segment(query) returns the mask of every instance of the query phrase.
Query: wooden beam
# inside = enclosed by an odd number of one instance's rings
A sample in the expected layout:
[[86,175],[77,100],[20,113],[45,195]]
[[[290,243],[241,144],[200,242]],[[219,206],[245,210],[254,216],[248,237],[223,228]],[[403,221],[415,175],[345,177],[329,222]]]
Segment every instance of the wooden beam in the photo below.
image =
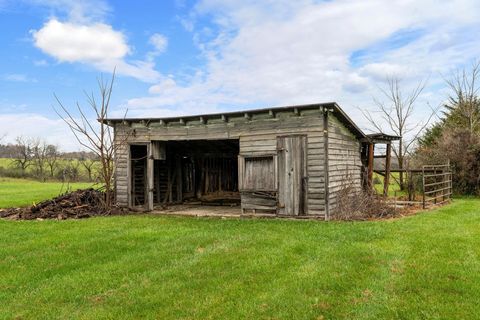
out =
[[384,181],[384,185],[383,192],[384,196],[386,196],[388,195],[389,183],[390,179],[391,159],[391,144],[387,144],[386,149],[385,171]]
[[373,174],[374,154],[374,144],[372,143],[371,142],[368,146],[368,167],[367,184],[368,188],[372,189],[373,187]]
[[324,154],[324,191],[325,197],[324,195],[325,205],[325,220],[328,220],[330,216],[329,187],[329,157],[328,150],[329,152],[328,143],[329,145],[328,138],[328,110],[325,108],[323,108],[323,132]]
[[374,170],[374,172],[384,177],[385,176],[385,172],[380,170]]

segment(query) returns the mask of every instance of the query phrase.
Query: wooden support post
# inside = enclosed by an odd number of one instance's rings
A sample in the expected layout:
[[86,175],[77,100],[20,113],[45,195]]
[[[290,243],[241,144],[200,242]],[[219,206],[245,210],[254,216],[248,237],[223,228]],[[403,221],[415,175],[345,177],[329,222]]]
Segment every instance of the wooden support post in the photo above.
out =
[[368,146],[368,166],[367,181],[367,185],[370,190],[370,192],[373,188],[373,174],[374,154],[374,144],[372,143],[371,142]]
[[391,160],[391,145],[389,142],[386,147],[385,169],[384,184],[383,192],[384,196],[388,196],[389,182],[390,178]]
[[324,164],[323,162],[324,170],[324,193],[325,193],[324,197],[325,203],[325,220],[329,220],[330,216],[330,207],[329,176],[329,149],[328,118],[328,109],[324,107],[323,110],[323,135],[324,157]]
[[425,180],[425,166],[423,166],[422,169],[422,187],[423,193],[422,197],[423,209],[427,208],[426,207],[426,196],[425,191],[426,193]]
[[153,193],[154,189],[154,168],[153,151],[152,146],[150,143],[147,147],[147,201],[147,210],[150,211],[154,209]]

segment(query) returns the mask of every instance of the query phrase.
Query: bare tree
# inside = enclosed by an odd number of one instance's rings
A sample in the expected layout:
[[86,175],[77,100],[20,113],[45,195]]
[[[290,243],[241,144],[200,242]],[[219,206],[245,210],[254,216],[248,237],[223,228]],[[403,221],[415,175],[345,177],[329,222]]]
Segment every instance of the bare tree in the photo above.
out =
[[48,167],[50,176],[52,179],[55,175],[55,173],[59,167],[60,152],[59,151],[57,146],[53,145],[47,145],[46,152],[46,163]]
[[88,177],[89,181],[93,181],[93,172],[94,174],[96,164],[98,164],[98,161],[93,159],[86,158],[83,158],[79,159],[79,162],[87,172]]
[[0,144],[4,138],[5,140],[5,137],[8,135],[6,133],[4,134],[0,134]]
[[[424,121],[418,121],[414,118],[414,114],[417,104],[417,100],[425,87],[427,81],[420,81],[416,87],[407,94],[404,94],[400,86],[400,79],[392,77],[386,79],[386,88],[379,88],[385,100],[374,98],[374,103],[377,109],[373,112],[366,110],[362,110],[365,117],[374,128],[381,132],[385,132],[382,127],[381,120],[388,126],[388,129],[401,138],[397,144],[392,145],[393,152],[398,162],[399,170],[406,168],[406,160],[414,144],[418,139],[421,133],[428,125],[436,113],[438,108],[430,108],[431,112],[428,118]],[[399,183],[403,191],[405,186],[403,172],[400,171],[399,178]],[[380,115],[377,117],[373,114]]]
[[113,205],[113,181],[115,169],[114,158],[117,148],[126,142],[127,137],[122,138],[122,140],[115,138],[113,129],[107,124],[108,115],[115,76],[115,69],[110,80],[105,81],[102,76],[97,80],[99,89],[99,97],[98,101],[93,93],[89,94],[85,92],[90,111],[92,111],[96,117],[97,122],[89,117],[86,112],[77,101],[76,108],[78,112],[77,117],[65,106],[55,94],[55,98],[61,110],[55,110],[69,127],[79,143],[84,147],[94,153],[100,162],[99,177],[104,185],[106,194],[105,201],[105,208],[108,209]]
[[24,174],[26,169],[32,165],[33,157],[34,153],[33,152],[33,139],[23,137],[19,135],[15,140],[16,145],[14,155],[13,153],[14,158],[12,162],[17,168],[21,169]]
[[41,180],[45,180],[45,170],[47,154],[47,144],[43,141],[39,139],[34,139],[36,140],[32,140],[33,166],[35,170],[35,174],[37,178]]

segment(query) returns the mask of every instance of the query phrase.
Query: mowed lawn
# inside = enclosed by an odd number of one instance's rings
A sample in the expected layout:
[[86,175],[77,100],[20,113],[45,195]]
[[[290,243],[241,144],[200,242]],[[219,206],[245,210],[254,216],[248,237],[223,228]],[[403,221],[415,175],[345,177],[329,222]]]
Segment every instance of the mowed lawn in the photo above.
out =
[[457,199],[452,205],[406,218],[373,222],[336,222],[242,219],[187,218],[138,215],[93,218],[84,220],[50,221],[0,221],[0,318],[11,319],[328,319],[480,319],[480,199]]
[[56,196],[69,190],[75,190],[81,188],[87,188],[92,186],[92,183],[73,183],[51,182],[42,182],[23,179],[4,178],[0,177],[0,208],[13,207],[28,206]]

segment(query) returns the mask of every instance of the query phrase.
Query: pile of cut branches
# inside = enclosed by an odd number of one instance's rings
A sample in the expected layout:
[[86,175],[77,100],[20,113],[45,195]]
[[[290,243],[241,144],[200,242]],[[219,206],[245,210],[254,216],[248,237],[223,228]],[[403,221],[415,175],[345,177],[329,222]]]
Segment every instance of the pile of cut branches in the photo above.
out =
[[401,215],[400,210],[396,210],[393,205],[388,202],[386,198],[375,194],[373,190],[369,191],[364,190],[355,184],[351,177],[348,176],[343,179],[342,184],[336,195],[336,206],[331,213],[331,218],[335,220],[360,220],[383,219],[395,217]]
[[105,192],[91,188],[90,189],[80,190],[63,194],[51,199],[33,205],[29,207],[17,208],[0,209],[0,218],[6,218],[18,220],[51,219],[75,219],[86,218],[94,216],[102,216],[106,215],[119,214],[123,213],[122,209],[118,207],[113,207],[109,209],[105,209]]

